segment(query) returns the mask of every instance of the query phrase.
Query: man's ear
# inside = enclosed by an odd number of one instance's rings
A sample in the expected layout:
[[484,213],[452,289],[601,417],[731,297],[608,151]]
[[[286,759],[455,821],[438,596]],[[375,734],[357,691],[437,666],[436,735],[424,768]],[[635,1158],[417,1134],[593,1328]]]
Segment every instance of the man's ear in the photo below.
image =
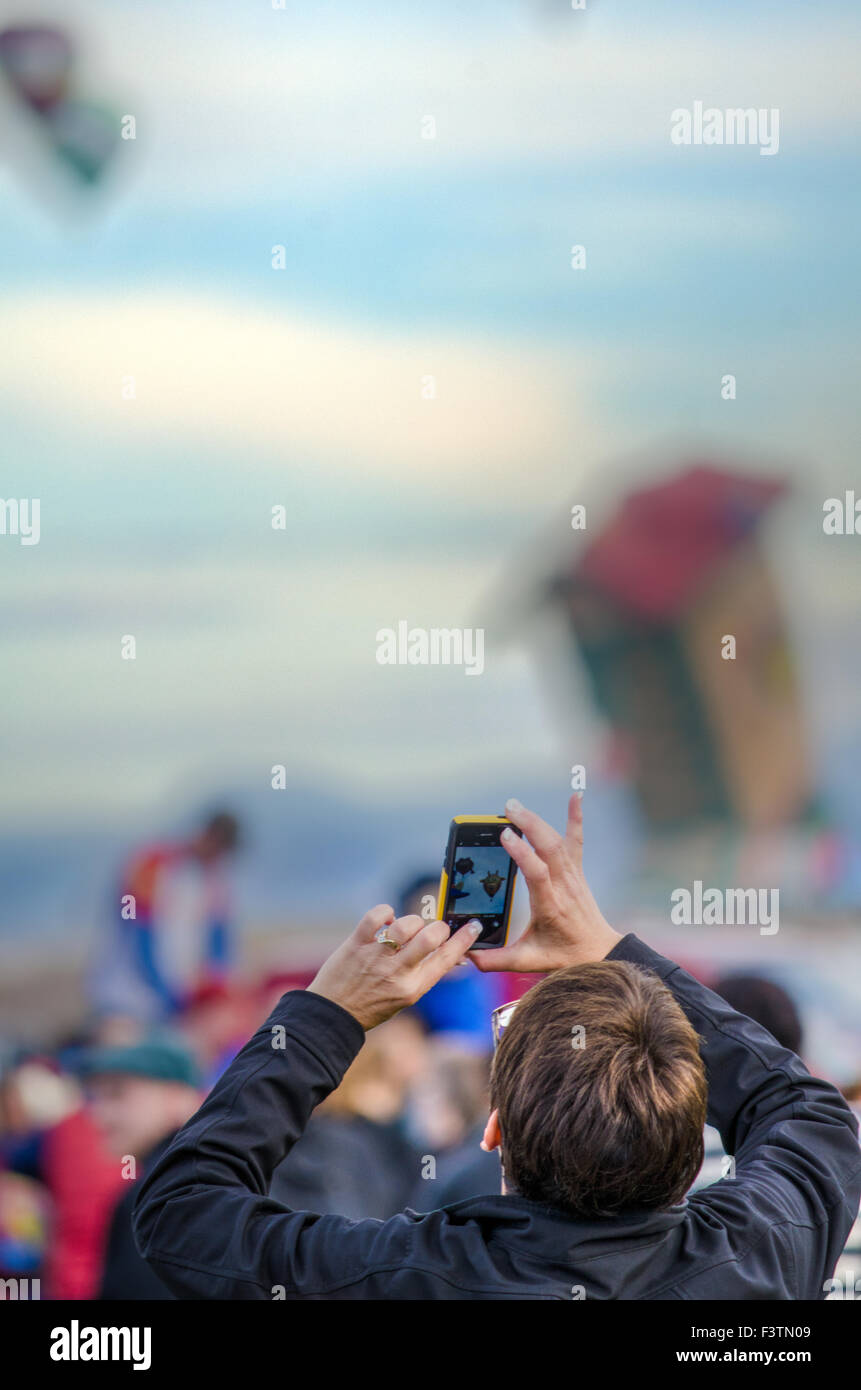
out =
[[480,1146],[484,1150],[488,1152],[492,1152],[500,1147],[502,1137],[499,1125],[498,1114],[498,1110],[494,1109],[488,1119]]

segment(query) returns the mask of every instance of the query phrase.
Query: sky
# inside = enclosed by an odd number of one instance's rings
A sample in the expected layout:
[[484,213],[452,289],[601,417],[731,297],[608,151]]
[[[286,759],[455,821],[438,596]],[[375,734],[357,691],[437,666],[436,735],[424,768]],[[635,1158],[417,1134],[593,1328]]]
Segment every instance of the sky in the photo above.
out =
[[[652,476],[693,448],[789,475],[797,485],[799,553],[788,540],[779,553],[809,636],[824,614],[856,664],[858,566],[849,540],[822,549],[821,500],[858,479],[857,335],[846,305],[857,292],[859,11],[848,3],[590,4],[580,13],[552,3],[331,4],[70,2],[26,7],[27,21],[60,19],[79,34],[81,87],[137,122],[102,193],[80,212],[32,169],[38,154],[12,109],[0,147],[0,406],[4,445],[3,496],[41,498],[41,542],[30,548],[0,537],[4,614],[0,830],[148,824],[239,783],[265,788],[272,764],[285,764],[290,788],[327,787],[358,802],[431,794],[499,767],[565,787],[571,757],[527,643],[491,639],[481,679],[451,668],[384,668],[375,663],[376,632],[401,620],[430,627],[475,626],[521,593],[539,545],[564,555],[571,504],[614,497],[607,481],[620,458],[635,476]],[[670,113],[693,104],[780,109],[780,149],[673,146]],[[137,637],[136,661],[120,660],[123,635]],[[720,397],[725,372],[737,375],[737,400]],[[571,270],[573,244],[586,246],[586,270]],[[286,530],[271,529],[274,505],[286,507]],[[23,8],[4,4],[0,19],[13,23]],[[592,729],[587,710],[571,726]]]

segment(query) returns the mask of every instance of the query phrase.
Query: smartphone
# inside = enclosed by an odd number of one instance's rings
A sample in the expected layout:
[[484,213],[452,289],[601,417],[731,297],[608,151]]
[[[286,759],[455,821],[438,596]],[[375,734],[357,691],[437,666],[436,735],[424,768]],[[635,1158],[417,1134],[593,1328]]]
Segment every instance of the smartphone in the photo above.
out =
[[483,928],[472,949],[498,948],[506,944],[512,908],[516,874],[516,865],[500,841],[501,832],[508,826],[519,836],[523,833],[503,815],[460,815],[452,818],[441,879],[437,907],[439,920],[445,921],[453,932],[472,919],[480,921]]

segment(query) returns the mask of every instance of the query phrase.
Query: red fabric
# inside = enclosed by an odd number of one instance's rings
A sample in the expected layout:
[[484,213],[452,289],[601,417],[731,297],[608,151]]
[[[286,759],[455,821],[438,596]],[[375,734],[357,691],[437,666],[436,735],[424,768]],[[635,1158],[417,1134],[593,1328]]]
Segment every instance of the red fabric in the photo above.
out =
[[732,546],[753,530],[769,506],[787,487],[781,479],[757,478],[724,472],[708,465],[696,465],[661,485],[631,493],[587,551],[575,572],[578,577],[646,619],[669,619],[681,613]]
[[43,1178],[53,1201],[53,1232],[45,1274],[48,1296],[53,1299],[92,1299],[98,1291],[108,1224],[120,1191],[128,1187],[122,1178],[120,1159],[109,1154],[98,1131],[86,1110],[81,1109],[68,1116],[45,1135],[42,1153]]

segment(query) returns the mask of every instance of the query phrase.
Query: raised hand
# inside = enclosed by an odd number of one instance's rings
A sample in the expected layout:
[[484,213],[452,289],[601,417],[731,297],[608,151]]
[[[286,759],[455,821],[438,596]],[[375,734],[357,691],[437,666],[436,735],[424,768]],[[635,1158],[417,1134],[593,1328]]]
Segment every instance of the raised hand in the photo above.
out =
[[[326,960],[308,989],[328,998],[352,1014],[367,1031],[416,1001],[464,957],[482,929],[480,923],[468,923],[451,936],[448,924],[440,921],[427,922],[417,915],[396,918],[390,905],[379,905],[365,914],[351,936]],[[383,929],[393,946],[380,941],[377,934]]]
[[503,832],[501,842],[522,873],[528,888],[531,912],[529,925],[519,939],[507,947],[470,953],[470,958],[482,972],[499,971],[539,973],[604,958],[621,937],[605,920],[585,880],[582,867],[583,837],[582,799],[576,795],[569,800],[567,828],[564,838],[540,817],[512,799],[505,805],[506,816],[525,834],[521,839],[509,829]]

